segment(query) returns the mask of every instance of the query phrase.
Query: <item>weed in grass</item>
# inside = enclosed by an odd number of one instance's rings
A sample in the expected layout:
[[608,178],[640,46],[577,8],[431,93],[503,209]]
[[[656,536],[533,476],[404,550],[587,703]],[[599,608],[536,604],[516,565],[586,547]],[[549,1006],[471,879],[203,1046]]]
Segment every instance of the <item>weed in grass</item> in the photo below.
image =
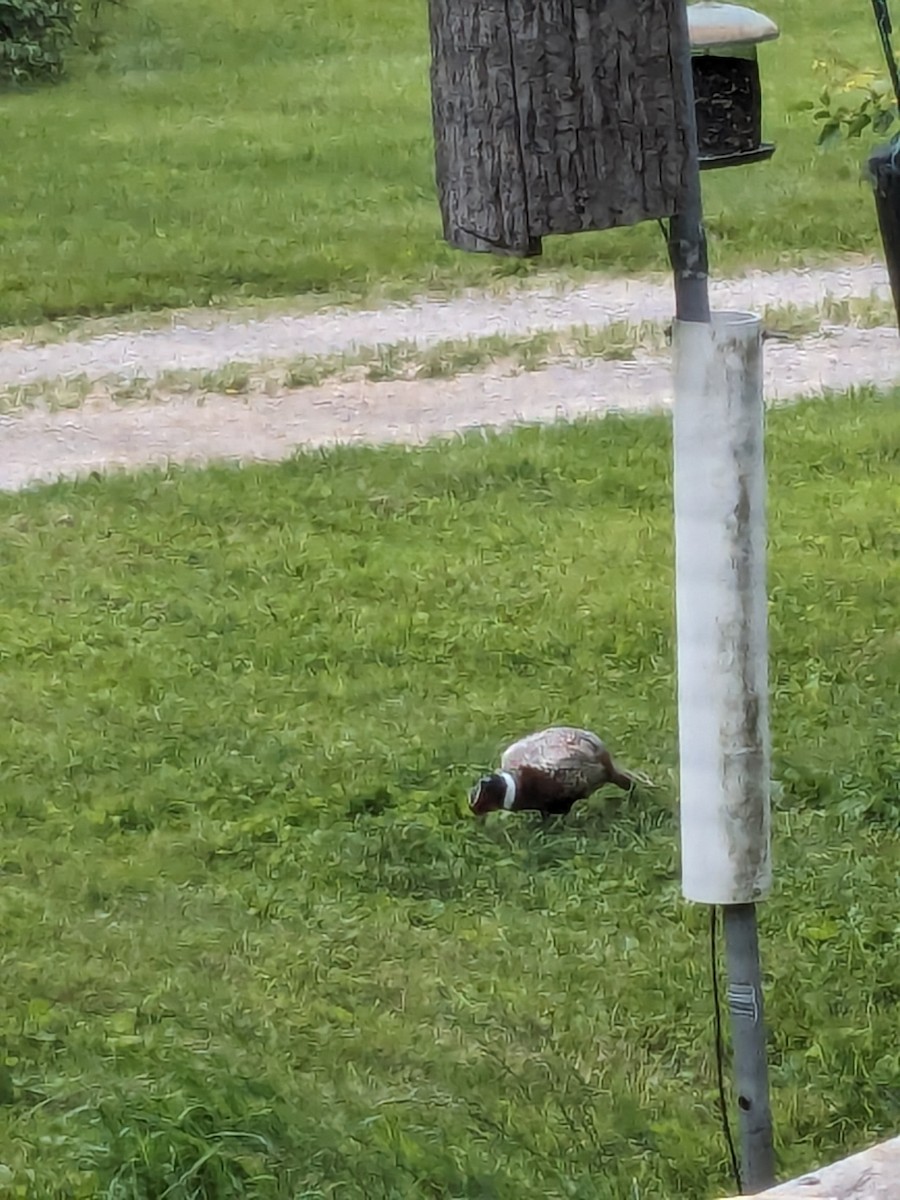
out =
[[[617,418],[402,449],[338,449],[274,466],[97,478],[0,497],[4,600],[0,609],[3,980],[0,1032],[8,1081],[0,1105],[3,1183],[23,1196],[289,1197],[336,1191],[352,1200],[413,1195],[596,1197],[723,1194],[730,1184],[716,1108],[704,914],[678,898],[669,421]],[[770,539],[776,893],[761,909],[776,1131],[785,1176],[894,1132],[900,1116],[897,1076],[898,670],[900,396],[861,394],[776,410],[769,415]],[[551,827],[500,815],[477,828],[466,815],[466,788],[515,734],[561,718],[601,729],[624,759],[670,785],[626,800],[602,793]]]
[[81,406],[91,392],[94,386],[87,376],[72,376],[15,385],[0,390],[0,412],[9,413],[26,408],[43,407],[51,411]]
[[[294,360],[285,368],[282,378],[283,386],[290,389],[318,386],[333,372],[328,362],[311,357],[306,357],[301,359]],[[333,368],[335,373],[338,368]]]
[[251,389],[255,368],[247,364],[233,362],[227,364],[212,371],[203,372],[200,377],[199,390],[206,392],[219,392],[229,395],[245,394]]
[[572,353],[583,358],[602,358],[610,360],[633,360],[636,351],[659,352],[666,346],[666,330],[663,325],[651,322],[644,322],[634,325],[624,322],[614,322],[609,325],[598,329],[583,327],[576,331],[570,343]]
[[896,318],[896,313],[891,301],[875,297],[840,299],[828,296],[821,307],[823,320],[834,325],[856,325],[862,328],[872,328],[893,325]]
[[768,306],[763,309],[763,323],[767,330],[798,338],[821,332],[824,326],[855,326],[861,328],[875,328],[893,324],[896,318],[892,303],[877,297],[840,299],[829,296],[820,305],[812,307],[783,304]]
[[512,349],[515,343],[511,339],[493,335],[485,338],[446,341],[424,349],[419,353],[416,374],[424,378],[445,378],[479,369]]
[[408,343],[399,343],[375,348],[367,359],[363,355],[355,356],[364,363],[366,378],[373,382],[384,381],[400,377],[406,373],[410,361],[417,353],[415,346]]
[[553,348],[559,349],[560,343],[559,335],[543,332],[526,338],[512,339],[510,348],[513,359],[518,362],[523,370],[538,370],[547,364]]
[[[133,378],[114,380],[107,385],[107,393],[112,403],[122,405],[146,402],[152,399],[154,394],[154,382],[144,377],[133,377]],[[188,390],[187,380],[173,373],[167,373],[158,381],[157,386],[175,393]],[[103,390],[101,385],[97,390]]]

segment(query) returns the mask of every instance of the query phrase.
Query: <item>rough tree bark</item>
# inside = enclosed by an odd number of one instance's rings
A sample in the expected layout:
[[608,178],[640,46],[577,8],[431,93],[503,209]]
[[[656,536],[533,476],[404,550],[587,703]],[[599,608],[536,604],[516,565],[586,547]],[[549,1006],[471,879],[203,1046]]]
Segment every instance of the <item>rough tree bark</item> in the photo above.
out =
[[609,228],[672,215],[678,208],[690,169],[685,134],[688,100],[679,83],[677,56],[689,52],[684,0],[429,0],[432,47],[432,91],[437,180],[446,240],[458,248],[521,255],[541,253],[541,236]]

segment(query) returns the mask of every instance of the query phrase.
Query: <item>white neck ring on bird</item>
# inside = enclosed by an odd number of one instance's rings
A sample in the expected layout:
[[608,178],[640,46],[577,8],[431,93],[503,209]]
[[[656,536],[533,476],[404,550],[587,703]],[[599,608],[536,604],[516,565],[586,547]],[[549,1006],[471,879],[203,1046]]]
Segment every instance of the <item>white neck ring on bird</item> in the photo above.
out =
[[504,810],[509,811],[513,808],[517,794],[517,785],[514,776],[508,772],[502,771],[499,776],[504,779],[506,786],[506,790],[503,803]]

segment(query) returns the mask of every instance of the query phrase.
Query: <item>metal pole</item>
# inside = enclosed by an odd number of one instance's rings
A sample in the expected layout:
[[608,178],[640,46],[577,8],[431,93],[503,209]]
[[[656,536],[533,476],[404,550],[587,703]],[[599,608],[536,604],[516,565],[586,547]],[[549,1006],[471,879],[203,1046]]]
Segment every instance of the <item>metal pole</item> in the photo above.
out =
[[697,127],[694,103],[693,76],[686,12],[680,7],[679,13],[684,23],[679,41],[687,48],[676,67],[683,92],[687,99],[687,119],[684,131],[688,152],[688,182],[679,212],[670,219],[668,238],[668,252],[674,275],[677,320],[706,323],[711,320],[708,293],[708,259],[706,235],[703,220]]
[[708,323],[710,319],[710,309],[708,293],[708,267],[706,235],[698,200],[697,205],[685,203],[681,213],[674,215],[670,221],[668,244],[669,257],[674,272],[677,319],[688,322]]
[[748,1195],[775,1185],[775,1165],[768,1083],[767,1054],[758,940],[756,907],[753,903],[723,906],[724,930],[728,979],[727,996],[732,1029],[735,1082],[741,1139],[742,1189]]
[[[734,444],[717,446],[719,461],[704,460],[703,409],[713,404],[719,411],[758,389],[760,419],[762,408],[761,372],[745,349],[717,345],[708,296],[708,250],[704,224],[691,58],[685,12],[682,42],[687,48],[678,65],[685,94],[689,97],[686,135],[690,160],[688,184],[679,212],[669,221],[668,252],[674,275],[676,322],[674,337],[676,356],[675,439],[677,575],[676,584],[679,613],[679,677],[704,669],[703,657],[736,610],[745,609],[747,624],[724,651],[731,661],[723,684],[728,695],[717,713],[709,710],[709,697],[698,702],[692,680],[680,682],[679,713],[683,752],[699,760],[682,769],[683,841],[709,837],[704,824],[712,791],[692,807],[699,821],[685,825],[686,779],[711,787],[719,774],[704,769],[751,753],[749,776],[740,767],[730,783],[742,793],[743,819],[733,824],[725,858],[735,877],[696,887],[696,865],[687,870],[685,893],[697,899],[734,901],[762,891],[768,876],[768,795],[760,795],[760,775],[768,775],[765,720],[766,699],[755,694],[752,669],[741,679],[743,639],[756,640],[757,659],[765,660],[765,613],[763,495],[761,444],[755,447],[756,462],[738,460],[745,448],[734,435],[735,422],[724,422]],[[735,1079],[741,1136],[742,1190],[751,1194],[775,1184],[775,1170],[759,951],[755,903],[722,903]],[[724,583],[718,607],[704,576],[713,556],[708,542],[700,560],[683,546],[695,540],[704,508],[709,519],[729,523],[729,503],[715,511],[724,494],[721,486],[689,498],[679,513],[678,491],[689,492],[683,481],[692,472],[730,471],[733,478],[724,487],[725,498],[737,476],[741,502],[754,508],[738,520],[736,551],[750,560]],[[683,616],[695,598],[686,594],[699,586],[707,613],[689,622]],[[729,700],[745,713],[744,730],[734,728],[728,712]],[[684,734],[706,738],[705,746],[685,748]],[[738,451],[729,468],[721,458],[729,449]],[[709,326],[709,333],[688,332],[696,324]],[[763,528],[762,546],[750,530]],[[746,473],[761,476],[747,488]],[[722,818],[727,799],[717,794]],[[690,435],[679,437],[679,420],[682,426]],[[735,562],[724,563],[726,576]],[[710,895],[696,894],[711,886]],[[722,394],[712,394],[717,382]]]
[[893,51],[891,40],[893,29],[890,14],[888,9],[887,0],[872,0],[875,18],[887,63],[888,69],[898,106],[900,106],[900,73]]

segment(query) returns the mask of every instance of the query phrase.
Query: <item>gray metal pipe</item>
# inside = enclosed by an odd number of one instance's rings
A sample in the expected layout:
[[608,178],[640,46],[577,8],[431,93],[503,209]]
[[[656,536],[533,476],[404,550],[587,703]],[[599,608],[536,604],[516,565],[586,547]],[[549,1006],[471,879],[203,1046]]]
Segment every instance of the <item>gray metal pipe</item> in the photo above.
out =
[[754,903],[724,906],[724,933],[728,980],[727,997],[732,1029],[734,1076],[740,1131],[743,1193],[752,1194],[775,1185],[775,1163],[768,1079],[766,1034],[760,966],[756,909]]
[[710,309],[708,294],[708,262],[707,241],[703,219],[697,126],[694,101],[693,72],[686,9],[678,8],[676,18],[684,21],[679,42],[687,48],[676,64],[680,85],[688,99],[686,120],[683,132],[687,145],[690,164],[687,187],[678,211],[669,221],[668,252],[674,276],[677,319],[684,322],[709,323]]

